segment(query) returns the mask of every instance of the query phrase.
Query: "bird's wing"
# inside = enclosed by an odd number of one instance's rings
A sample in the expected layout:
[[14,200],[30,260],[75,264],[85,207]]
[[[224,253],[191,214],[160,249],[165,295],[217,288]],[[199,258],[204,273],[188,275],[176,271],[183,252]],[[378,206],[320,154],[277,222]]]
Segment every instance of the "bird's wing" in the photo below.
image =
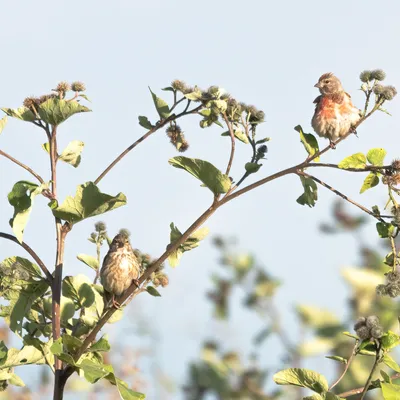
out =
[[322,97],[322,95],[321,95],[316,98],[315,99],[313,102],[314,104],[318,104],[320,101]]

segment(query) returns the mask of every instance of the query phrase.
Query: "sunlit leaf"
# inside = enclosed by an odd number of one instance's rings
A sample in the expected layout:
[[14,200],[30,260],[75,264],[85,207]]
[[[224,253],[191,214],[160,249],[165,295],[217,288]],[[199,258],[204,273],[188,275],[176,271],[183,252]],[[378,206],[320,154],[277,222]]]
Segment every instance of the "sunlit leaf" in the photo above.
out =
[[77,167],[78,167],[81,161],[81,154],[83,150],[85,144],[81,141],[75,140],[71,142],[70,142],[64,150],[59,157],[59,159],[71,165],[76,168]]
[[291,368],[280,371],[273,376],[273,380],[280,385],[293,385],[308,388],[320,394],[325,393],[328,389],[328,382],[324,376],[316,372],[307,369],[297,368]]
[[1,108],[1,110],[5,112],[8,116],[19,119],[24,121],[31,122],[35,120],[36,118],[33,112],[31,111],[27,108],[23,106],[17,109],[5,108]]
[[380,180],[377,174],[372,172],[368,174],[364,181],[362,186],[360,190],[360,194],[365,192],[365,191],[374,187],[378,185]]
[[367,162],[366,156],[362,153],[356,153],[344,159],[338,164],[339,168],[344,169],[353,168],[357,168],[361,169],[366,167],[366,160]]
[[83,220],[84,219],[110,211],[126,204],[126,198],[124,194],[120,193],[114,197],[101,192],[95,184],[91,182],[86,183],[78,186],[75,197],[68,196],[63,203],[52,210],[54,216],[67,221],[73,224]]
[[316,183],[311,178],[307,177],[300,176],[301,182],[303,186],[304,190],[304,193],[296,200],[299,204],[303,205],[307,205],[310,207],[314,207],[316,202],[318,199],[318,189]]
[[7,122],[7,116],[6,116],[1,119],[0,120],[0,133],[2,132]]
[[381,382],[382,395],[383,395],[384,400],[398,400],[400,397],[400,385],[391,384],[383,382]]
[[73,115],[77,113],[88,112],[92,111],[90,109],[82,105],[76,101],[67,101],[62,99],[56,98],[50,98],[38,106],[38,112],[41,119],[45,122],[51,125],[58,125],[60,124]]
[[375,166],[382,166],[383,164],[384,159],[387,153],[385,149],[381,148],[374,148],[370,150],[369,150],[367,154],[367,158],[368,162]]
[[168,118],[168,117],[170,114],[170,112],[168,104],[162,99],[158,97],[152,91],[149,87],[156,109],[161,119],[163,119]]
[[[301,126],[299,125],[294,128],[300,135],[300,139],[306,150],[309,155],[312,156],[316,153],[319,152],[319,147],[318,142],[314,135],[312,134],[304,133]],[[318,162],[320,159],[320,157],[316,157],[313,161]]]
[[98,270],[99,266],[99,262],[97,258],[89,255],[83,254],[78,254],[77,257],[77,259],[81,261],[85,264],[91,268],[95,270]]
[[91,286],[92,284],[89,278],[82,274],[79,274],[75,276],[68,276],[64,278],[62,285],[62,294],[66,297],[77,303],[79,307],[83,307],[88,308],[94,303],[95,299],[95,295],[92,287]]

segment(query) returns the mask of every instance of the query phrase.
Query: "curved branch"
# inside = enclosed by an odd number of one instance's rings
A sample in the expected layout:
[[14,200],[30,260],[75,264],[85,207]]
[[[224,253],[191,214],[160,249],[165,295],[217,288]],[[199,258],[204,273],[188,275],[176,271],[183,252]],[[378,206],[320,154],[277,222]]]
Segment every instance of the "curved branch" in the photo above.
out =
[[179,118],[185,115],[196,113],[198,111],[204,106],[201,105],[189,111],[185,110],[179,114],[176,115],[174,114],[170,116],[148,131],[141,137],[127,148],[118,156],[114,160],[93,182],[97,185],[112,168],[125,156],[139,144],[155,132],[166,125],[166,124]]
[[36,253],[33,249],[24,242],[20,243],[16,237],[12,235],[6,233],[0,232],[0,237],[7,239],[16,243],[26,250],[37,263],[47,278],[50,283],[51,284],[53,280],[53,276],[52,276],[43,262]]
[[235,151],[235,138],[234,133],[232,128],[232,124],[229,121],[225,113],[224,112],[223,117],[227,126],[229,130],[231,141],[231,149],[230,156],[226,170],[225,175],[229,176],[229,173],[231,169],[234,157]]
[[5,156],[3,157],[7,158],[27,171],[31,174],[42,184],[44,183],[44,181],[39,174],[38,174],[29,167],[24,164],[11,156],[3,151],[1,149],[0,151],[0,155]]

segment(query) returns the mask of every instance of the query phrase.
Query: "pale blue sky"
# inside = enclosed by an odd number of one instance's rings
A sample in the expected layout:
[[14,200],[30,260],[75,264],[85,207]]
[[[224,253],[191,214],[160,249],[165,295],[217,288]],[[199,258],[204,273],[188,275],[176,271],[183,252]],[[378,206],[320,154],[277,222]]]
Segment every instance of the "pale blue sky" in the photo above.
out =
[[[400,87],[399,24],[400,9],[397,1],[339,0],[333,2],[319,1],[176,1],[44,1],[2,2],[1,106],[18,107],[26,96],[46,93],[61,80],[80,80],[86,82],[88,95],[92,100],[93,113],[77,116],[62,125],[59,132],[60,149],[76,138],[86,143],[81,166],[76,170],[68,165],[59,164],[59,199],[75,192],[76,185],[94,179],[118,153],[145,132],[137,123],[137,115],[145,115],[154,121],[156,117],[147,85],[168,100],[168,94],[159,90],[177,78],[204,87],[215,84],[223,87],[240,100],[254,104],[266,112],[266,123],[259,128],[259,137],[270,136],[268,159],[258,176],[262,177],[298,162],[304,158],[304,150],[293,127],[300,123],[308,132],[317,91],[313,86],[322,73],[333,71],[359,107],[364,102],[357,77],[362,69],[383,68],[387,73],[387,83]],[[285,282],[277,298],[287,327],[293,328],[292,304],[312,303],[327,307],[343,316],[347,292],[339,274],[340,267],[357,261],[356,243],[348,236],[331,237],[321,236],[316,228],[326,217],[335,196],[323,188],[319,189],[319,201],[314,209],[300,206],[294,201],[302,193],[299,178],[292,176],[276,181],[228,204],[207,222],[212,234],[236,235],[242,248],[252,250],[273,275]],[[169,225],[172,220],[183,231],[209,205],[212,195],[190,176],[169,166],[167,160],[177,154],[162,131],[158,132],[127,157],[99,184],[102,191],[113,194],[123,191],[127,196],[129,205],[103,216],[112,236],[123,226],[132,231],[132,245],[157,256],[162,253],[169,239]],[[184,381],[187,361],[198,356],[201,341],[209,334],[222,334],[227,347],[241,346],[245,350],[256,321],[239,311],[233,313],[232,331],[210,322],[210,311],[204,302],[210,271],[215,270],[217,256],[208,239],[199,249],[184,255],[182,263],[176,270],[168,269],[171,283],[161,299],[146,297],[132,303],[130,316],[148,316],[161,338],[157,349],[161,368],[180,385]],[[389,160],[399,155],[399,103],[397,98],[387,106],[394,116],[378,114],[359,128],[359,138],[351,137],[322,159],[327,162],[338,162],[347,155],[375,147],[386,147]],[[48,178],[48,160],[41,147],[45,135],[32,126],[11,119],[0,138],[0,147]],[[191,146],[185,155],[208,160],[223,170],[227,162],[229,141],[220,137],[220,128],[200,130],[197,118],[192,117],[180,123]],[[55,244],[53,221],[44,198],[38,198],[24,238],[50,266],[53,261]],[[342,172],[317,170],[316,175],[369,207],[386,199],[383,186],[358,196],[363,177]],[[87,239],[95,220],[86,220],[75,227],[67,239],[65,274],[92,273],[76,260],[76,254],[94,252]],[[7,223],[13,211],[5,197],[16,181],[32,177],[4,158],[0,158],[0,226],[2,231],[11,231]],[[232,176],[240,177],[250,149],[239,142]],[[275,342],[271,341],[264,347],[269,366],[279,364]],[[22,252],[16,246],[3,240],[0,244],[0,258]],[[332,365],[322,357],[313,367],[328,373]],[[141,340],[124,332],[124,337],[134,346],[141,346]],[[372,225],[364,231],[364,237],[376,243]],[[109,330],[113,341],[120,326],[114,324]],[[178,392],[170,398],[181,398]]]

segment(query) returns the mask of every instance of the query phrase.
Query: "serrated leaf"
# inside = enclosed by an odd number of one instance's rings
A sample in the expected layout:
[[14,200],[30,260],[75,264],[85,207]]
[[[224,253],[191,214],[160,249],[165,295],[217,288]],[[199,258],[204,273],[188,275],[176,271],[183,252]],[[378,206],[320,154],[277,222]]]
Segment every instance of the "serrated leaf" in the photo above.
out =
[[155,297],[161,297],[161,294],[152,286],[147,286],[147,288],[146,289],[149,294]]
[[[182,244],[178,248],[178,249],[173,252],[169,255],[168,260],[171,266],[171,267],[175,267],[179,265],[179,261],[181,257],[184,252],[189,251],[199,246],[199,242],[205,238],[208,234],[210,230],[206,227],[204,227],[199,229],[189,236],[189,238]],[[178,240],[182,235],[179,229],[172,222],[170,225],[171,232],[170,233],[170,244],[172,244]]]
[[146,116],[140,116],[138,117],[139,123],[139,125],[149,130],[153,128],[152,124],[151,123]]
[[367,159],[369,163],[375,166],[383,166],[383,162],[385,157],[387,153],[385,149],[381,148],[374,148],[370,150],[369,150],[367,154]]
[[63,151],[59,157],[59,159],[71,165],[76,168],[77,167],[78,167],[81,161],[81,154],[83,150],[85,144],[81,141],[75,140],[71,141]]
[[380,340],[381,342],[382,348],[387,351],[388,351],[396,347],[400,344],[400,336],[390,330],[382,336]]
[[81,261],[92,269],[97,270],[99,269],[99,262],[97,258],[89,255],[83,254],[78,254],[77,257],[77,259]]
[[383,222],[379,222],[376,224],[376,228],[380,238],[387,238],[393,235],[395,227],[391,224]]
[[76,101],[67,101],[62,99],[56,98],[50,98],[38,106],[38,112],[41,119],[45,122],[51,125],[55,126],[60,124],[76,113],[88,112],[92,111],[90,109],[82,105]]
[[310,207],[314,207],[316,202],[318,199],[318,189],[316,184],[311,178],[300,176],[301,182],[303,186],[304,190],[304,193],[296,200],[299,204],[303,205],[307,205]]
[[7,116],[6,116],[1,119],[0,120],[0,135],[3,130],[7,122]]
[[384,400],[398,400],[400,397],[400,385],[391,384],[383,382],[381,382],[380,387],[381,385],[382,393]]
[[379,179],[378,175],[375,173],[372,172],[368,174],[364,181],[362,186],[360,190],[360,194],[364,193],[367,190],[378,185],[380,180]]
[[338,164],[339,168],[344,169],[353,168],[357,168],[361,169],[366,167],[366,160],[367,162],[366,156],[362,153],[356,153],[344,159]]
[[33,112],[31,111],[27,108],[23,106],[17,109],[6,108],[2,108],[0,109],[8,115],[8,116],[22,120],[27,122],[31,122],[35,120],[36,118]]
[[162,99],[160,98],[154,93],[152,91],[149,87],[156,109],[161,119],[164,119],[169,117],[170,113],[169,107],[167,103]]
[[29,218],[32,208],[34,198],[44,190],[48,188],[47,184],[37,185],[28,181],[20,181],[15,183],[11,191],[8,195],[8,201],[14,208],[14,213],[13,217],[10,221],[10,225],[12,228],[15,235],[20,243],[22,243],[24,230]]
[[400,367],[397,363],[389,354],[385,354],[382,360],[388,367],[397,372],[400,372]]
[[281,371],[277,373],[273,376],[273,380],[280,385],[292,385],[309,388],[315,392],[321,394],[328,390],[328,383],[325,377],[318,373],[311,370],[300,368],[290,368]]
[[[308,134],[303,132],[302,127],[299,125],[294,128],[300,135],[300,139],[306,150],[309,155],[312,156],[316,153],[319,152],[319,147],[318,142],[316,138],[313,134]],[[320,157],[316,157],[313,161],[318,162],[320,159]]]
[[198,179],[216,195],[219,194],[226,193],[231,187],[231,181],[228,176],[224,174],[213,165],[206,161],[198,159],[194,159],[180,156],[169,159],[169,163],[173,166],[185,170]]
[[93,304],[95,300],[95,296],[92,284],[89,278],[82,274],[79,274],[75,276],[68,276],[63,279],[62,288],[62,295],[70,299],[77,304],[79,308],[83,307],[88,308]]
[[124,194],[120,193],[115,196],[111,196],[101,192],[93,182],[88,182],[78,186],[75,197],[68,196],[63,203],[52,210],[54,216],[74,224],[87,218],[102,214],[115,209],[126,204],[126,198]]

